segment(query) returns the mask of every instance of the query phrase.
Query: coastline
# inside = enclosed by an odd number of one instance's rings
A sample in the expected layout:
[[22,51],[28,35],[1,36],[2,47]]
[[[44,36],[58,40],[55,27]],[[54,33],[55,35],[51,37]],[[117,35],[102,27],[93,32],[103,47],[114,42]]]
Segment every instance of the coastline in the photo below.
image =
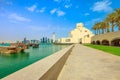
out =
[[[39,80],[37,79],[42,80],[47,80],[51,79],[53,80],[57,79],[57,77],[59,74],[63,66],[66,61],[66,60],[70,53],[74,45],[71,45],[67,47],[47,57],[28,66],[16,72],[14,72],[14,73],[7,76],[1,79],[6,80],[13,80],[11,79],[18,80],[22,80],[20,79],[25,80]],[[59,70],[58,68],[59,66]],[[30,76],[31,75],[33,76]]]

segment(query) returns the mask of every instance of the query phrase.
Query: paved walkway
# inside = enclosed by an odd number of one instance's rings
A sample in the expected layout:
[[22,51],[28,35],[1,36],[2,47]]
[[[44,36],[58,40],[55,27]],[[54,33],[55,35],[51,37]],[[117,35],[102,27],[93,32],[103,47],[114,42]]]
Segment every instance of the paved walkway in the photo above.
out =
[[118,56],[117,56],[107,53],[94,49],[84,46],[83,46],[79,44],[77,44],[73,49],[70,56],[69,57],[58,78],[58,80],[120,80],[120,57]]

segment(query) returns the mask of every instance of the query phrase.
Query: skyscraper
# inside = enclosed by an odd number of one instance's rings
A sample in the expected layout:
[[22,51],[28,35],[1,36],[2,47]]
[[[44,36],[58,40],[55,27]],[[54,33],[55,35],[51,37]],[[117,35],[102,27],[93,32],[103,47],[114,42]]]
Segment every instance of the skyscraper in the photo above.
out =
[[56,37],[55,32],[53,32],[52,37],[52,42],[55,43],[55,39]]
[[24,44],[28,43],[27,42],[26,36],[23,41]]

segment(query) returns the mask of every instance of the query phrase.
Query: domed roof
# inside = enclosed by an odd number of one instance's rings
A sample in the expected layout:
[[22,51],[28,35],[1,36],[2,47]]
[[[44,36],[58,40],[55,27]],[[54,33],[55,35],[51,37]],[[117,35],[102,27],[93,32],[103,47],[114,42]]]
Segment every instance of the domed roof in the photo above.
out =
[[78,28],[83,27],[84,27],[84,24],[82,23],[77,23],[76,27]]

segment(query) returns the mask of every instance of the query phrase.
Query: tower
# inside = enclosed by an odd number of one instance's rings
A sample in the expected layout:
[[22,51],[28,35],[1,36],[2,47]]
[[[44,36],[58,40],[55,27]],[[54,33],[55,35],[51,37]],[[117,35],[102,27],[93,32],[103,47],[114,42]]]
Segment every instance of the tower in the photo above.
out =
[[55,37],[55,32],[53,32],[52,37],[52,42],[55,43],[55,39],[56,35]]
[[84,26],[84,24],[82,23],[77,23],[76,26],[77,29],[82,29]]
[[24,44],[28,43],[27,42],[26,36],[23,41]]

